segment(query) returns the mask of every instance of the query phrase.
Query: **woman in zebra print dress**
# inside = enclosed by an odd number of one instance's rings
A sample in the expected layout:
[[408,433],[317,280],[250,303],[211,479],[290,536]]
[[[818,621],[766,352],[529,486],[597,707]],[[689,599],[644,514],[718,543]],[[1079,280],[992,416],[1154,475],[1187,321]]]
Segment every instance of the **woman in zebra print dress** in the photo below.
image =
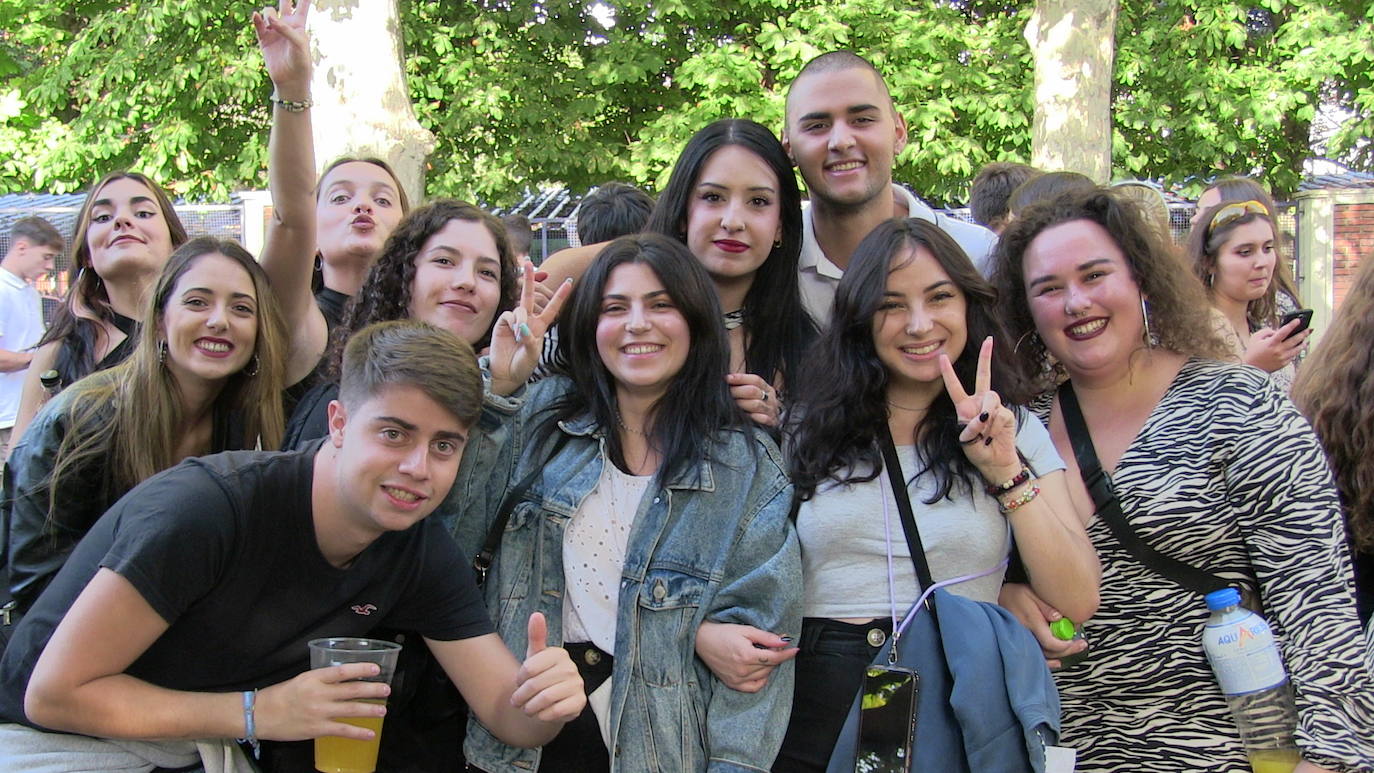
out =
[[[1136,211],[1102,190],[1069,194],[1025,213],[1003,235],[996,262],[1013,336],[1022,336],[1019,353],[1035,364],[1052,357],[1060,376],[1070,377],[1104,469],[1110,472],[1125,516],[1144,541],[1170,556],[1214,573],[1258,597],[1283,646],[1284,660],[1295,687],[1300,717],[1295,740],[1303,757],[1299,772],[1374,770],[1374,692],[1369,657],[1353,604],[1351,572],[1337,495],[1316,439],[1296,410],[1259,370],[1221,362],[1202,287],[1179,260],[1159,245]],[[1101,519],[1093,518],[1087,528],[1102,560],[1101,606],[1085,629],[1090,656],[1057,674],[1063,705],[1063,742],[1078,749],[1079,772],[1199,771],[1241,773],[1250,769],[1233,720],[1201,649],[1201,631],[1208,614],[1201,598],[1147,569],[1119,545]],[[1092,512],[1055,398],[1045,400],[1042,413],[1066,466],[1079,512]],[[1059,616],[1021,587],[1007,586],[1002,598],[1041,639],[1050,657],[1060,653],[1046,631],[1045,619]]]

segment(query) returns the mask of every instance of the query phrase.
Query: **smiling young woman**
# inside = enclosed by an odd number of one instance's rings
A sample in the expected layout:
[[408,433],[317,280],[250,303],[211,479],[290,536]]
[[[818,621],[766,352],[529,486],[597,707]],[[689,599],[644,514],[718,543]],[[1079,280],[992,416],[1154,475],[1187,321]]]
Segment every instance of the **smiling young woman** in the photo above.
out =
[[140,481],[191,456],[244,448],[277,448],[283,430],[281,395],[287,346],[283,324],[265,275],[251,255],[235,242],[204,237],[187,242],[168,259],[144,314],[137,347],[126,362],[82,379],[45,405],[16,447],[9,463],[14,473],[14,504],[9,552],[11,589],[23,612],[46,586],[79,540],[111,504]]
[[[1298,695],[1300,771],[1374,768],[1374,742],[1358,729],[1374,721],[1374,683],[1367,669],[1365,641],[1350,592],[1351,571],[1336,488],[1312,429],[1271,381],[1253,369],[1221,361],[1229,353],[1215,332],[1202,285],[1135,207],[1102,189],[1069,193],[1029,210],[1003,233],[996,259],[1004,312],[1025,368],[1047,375],[1042,387],[1057,391],[1036,407],[1066,465],[1069,490],[1079,512],[1097,510],[1080,471],[1065,413],[1066,389],[1071,389],[1113,495],[1129,528],[1145,545],[1261,597],[1266,615],[1283,640],[1281,653]],[[1056,674],[1063,711],[1062,741],[1077,750],[1077,770],[1087,773],[1242,770],[1249,767],[1239,732],[1199,644],[1208,613],[1201,596],[1155,572],[1118,540],[1100,512],[1086,527],[1102,563],[1101,609],[1084,627],[1088,657]],[[1036,635],[1050,658],[1065,651],[1047,629],[1055,611],[1022,586],[1008,585],[1001,598]]]

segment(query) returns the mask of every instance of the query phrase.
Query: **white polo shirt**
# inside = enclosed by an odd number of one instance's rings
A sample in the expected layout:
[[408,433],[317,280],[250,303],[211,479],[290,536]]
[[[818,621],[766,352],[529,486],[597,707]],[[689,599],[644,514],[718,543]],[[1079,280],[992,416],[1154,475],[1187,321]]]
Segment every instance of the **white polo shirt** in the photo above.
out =
[[[809,203],[803,208],[803,241],[798,270],[800,290],[803,306],[821,328],[828,327],[835,292],[843,271],[823,253],[815,237],[811,211]],[[904,187],[893,184],[892,189],[905,201],[909,217],[919,218],[933,223],[952,237],[964,250],[984,277],[990,273],[990,257],[997,240],[996,235],[989,229],[936,212],[918,199]]]
[[[37,343],[44,332],[41,299],[37,291],[21,278],[0,266],[0,349],[17,352],[27,349]],[[25,369],[13,372],[0,373],[0,429],[10,429],[15,424],[25,373]]]

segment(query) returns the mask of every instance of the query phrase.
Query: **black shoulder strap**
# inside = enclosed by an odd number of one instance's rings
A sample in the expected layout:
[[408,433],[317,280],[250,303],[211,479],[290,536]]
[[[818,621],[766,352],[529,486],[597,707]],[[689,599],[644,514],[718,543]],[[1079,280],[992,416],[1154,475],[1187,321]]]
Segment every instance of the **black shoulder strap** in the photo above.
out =
[[497,515],[488,532],[481,549],[473,561],[473,566],[476,576],[476,583],[479,587],[484,584],[495,554],[499,548],[504,532],[514,508],[537,478],[542,474],[544,464],[558,454],[567,443],[569,436],[555,427],[558,438],[544,462],[535,467],[513,487],[508,489],[500,504]]
[[1060,408],[1081,476],[1092,498],[1097,512],[1122,547],[1149,569],[1190,591],[1203,595],[1230,586],[1227,582],[1210,573],[1166,555],[1144,542],[1131,526],[1122,511],[1110,477],[1102,468],[1072,386],[1066,381],[1058,390]]
[[911,505],[905,479],[890,432],[884,427],[880,440],[884,463],[895,498],[911,556],[922,592],[934,584]]

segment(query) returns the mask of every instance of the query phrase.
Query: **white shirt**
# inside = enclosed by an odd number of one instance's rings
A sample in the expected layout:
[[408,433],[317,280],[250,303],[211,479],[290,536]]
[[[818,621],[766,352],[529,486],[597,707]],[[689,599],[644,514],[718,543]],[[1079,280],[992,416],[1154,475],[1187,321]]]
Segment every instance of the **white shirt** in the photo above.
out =
[[[802,551],[804,585],[803,616],[837,619],[884,618],[891,616],[894,600],[889,592],[887,556],[891,552],[896,612],[900,618],[921,593],[886,470],[875,480],[852,484],[829,482],[819,487],[815,496],[801,504],[796,525]],[[971,497],[956,480],[950,497],[924,504],[934,493],[934,477],[927,473],[910,482],[908,494],[932,576],[936,582],[980,572],[996,565],[1009,552],[1007,521],[979,481]],[[1065,468],[1044,426],[1029,412],[1020,412],[1016,444],[1035,474],[1042,475]],[[948,591],[975,600],[995,603],[1002,583],[1004,570],[950,586]],[[920,470],[914,445],[896,446],[903,473],[909,480]],[[884,499],[888,524],[884,526]]]
[[[25,281],[8,270],[0,266],[0,349],[15,352],[21,352],[31,347],[39,341],[45,330],[42,313],[41,299],[37,291]],[[0,429],[12,428],[16,419],[26,368],[18,371],[0,374]]]
[[565,598],[563,609],[564,642],[590,642],[605,652],[614,653],[620,582],[631,530],[643,496],[653,476],[633,476],[621,471],[607,459],[597,486],[585,498],[565,528],[563,543]]
[[[811,209],[808,202],[803,208],[803,241],[798,267],[800,291],[804,308],[821,328],[828,327],[835,291],[844,271],[822,252],[815,235]],[[905,201],[909,217],[919,218],[933,223],[948,234],[960,245],[983,276],[989,275],[991,254],[998,238],[993,232],[981,226],[956,219],[935,211],[923,203],[904,187],[893,184],[894,193]]]

